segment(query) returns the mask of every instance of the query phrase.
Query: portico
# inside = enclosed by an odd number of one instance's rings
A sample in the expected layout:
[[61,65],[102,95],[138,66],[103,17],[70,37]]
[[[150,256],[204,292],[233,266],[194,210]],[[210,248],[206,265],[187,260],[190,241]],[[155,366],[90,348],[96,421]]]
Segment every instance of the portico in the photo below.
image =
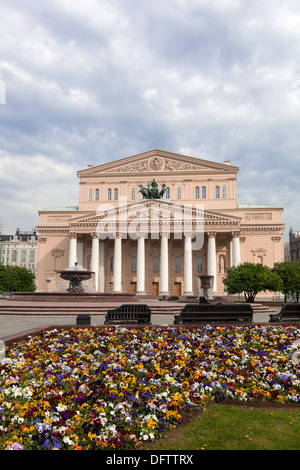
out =
[[[216,241],[218,237],[218,232],[207,232],[204,236],[204,246],[199,250],[193,251],[193,238],[189,233],[180,240],[174,238],[174,234],[163,234],[153,240],[160,249],[153,251],[151,238],[140,235],[134,240],[123,238],[119,235],[112,235],[105,240],[101,240],[95,233],[85,235],[86,241],[91,237],[91,255],[85,258],[90,262],[85,267],[91,269],[95,274],[95,292],[111,291],[117,293],[130,291],[130,286],[135,285],[134,293],[141,295],[152,293],[152,282],[158,283],[159,288],[158,295],[175,295],[175,284],[180,286],[181,295],[190,296],[199,294],[198,289],[197,276],[201,274],[213,275],[213,292],[217,292],[218,255]],[[228,241],[228,249],[224,252],[226,262],[230,263],[230,258],[236,266],[240,261],[239,237],[236,231],[226,233]],[[82,238],[73,233],[69,240],[69,265],[71,266],[79,259],[83,244]],[[123,265],[128,251],[130,245],[130,258],[137,261],[133,263],[129,262],[129,268]],[[197,266],[197,257],[206,260],[206,266],[202,263]],[[174,256],[173,249],[176,245],[176,255]],[[111,256],[104,258],[107,251]],[[153,257],[157,258],[157,261],[153,261]]]

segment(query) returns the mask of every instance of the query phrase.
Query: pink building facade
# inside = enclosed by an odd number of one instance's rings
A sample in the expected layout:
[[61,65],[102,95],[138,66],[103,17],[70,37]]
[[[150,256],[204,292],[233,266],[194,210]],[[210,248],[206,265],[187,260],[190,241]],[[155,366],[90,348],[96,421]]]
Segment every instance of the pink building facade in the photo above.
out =
[[[223,279],[226,268],[247,261],[273,266],[275,262],[283,261],[283,239],[282,208],[276,207],[239,205],[237,199],[237,176],[239,169],[228,162],[218,163],[158,150],[148,152],[97,166],[91,166],[78,172],[79,181],[79,202],[78,207],[39,211],[37,263],[37,287],[39,291],[54,292],[65,288],[57,271],[73,266],[76,262],[85,269],[90,269],[95,273],[87,288],[91,292],[120,292],[153,295],[199,295],[199,276],[207,274],[213,276],[213,294],[224,295]],[[148,199],[143,196],[139,189],[150,187],[153,180],[163,192],[162,198]]]

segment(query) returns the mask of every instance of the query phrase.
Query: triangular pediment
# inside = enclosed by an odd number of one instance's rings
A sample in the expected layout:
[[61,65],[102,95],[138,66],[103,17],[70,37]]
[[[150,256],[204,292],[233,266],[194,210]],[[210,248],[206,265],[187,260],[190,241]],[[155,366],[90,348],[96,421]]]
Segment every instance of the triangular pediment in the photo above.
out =
[[185,174],[190,172],[211,173],[222,173],[237,172],[239,168],[226,164],[212,162],[198,158],[181,155],[160,150],[153,150],[148,152],[125,158],[108,163],[92,167],[78,172],[78,177],[94,177],[108,175],[130,175],[143,173],[144,175],[167,174],[180,172]]
[[203,220],[204,226],[209,229],[218,228],[238,229],[242,217],[231,215],[209,210],[204,210],[200,204],[195,206],[187,204],[186,205],[176,204],[160,199],[144,199],[127,205],[113,207],[109,204],[100,204],[97,213],[91,213],[79,217],[73,218],[69,221],[71,231],[75,230],[80,227],[96,227],[98,224],[114,222],[125,225],[131,222],[145,220],[151,225],[151,219],[157,212],[160,218],[166,217],[166,221],[170,215],[171,223],[175,220],[189,221],[193,222]]

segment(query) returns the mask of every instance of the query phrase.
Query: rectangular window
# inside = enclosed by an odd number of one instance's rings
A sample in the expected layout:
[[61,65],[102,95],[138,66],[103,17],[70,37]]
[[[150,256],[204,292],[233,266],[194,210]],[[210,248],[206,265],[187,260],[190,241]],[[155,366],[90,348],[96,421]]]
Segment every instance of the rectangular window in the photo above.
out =
[[178,187],[177,190],[177,198],[180,199],[181,199],[181,187]]
[[91,189],[89,189],[89,201],[92,201],[93,190]]
[[202,258],[203,257],[199,256],[197,258],[197,271],[199,272],[203,270],[203,267]]
[[99,189],[96,189],[95,192],[95,200],[97,200],[98,202],[99,198]]
[[159,263],[158,258],[159,257],[155,256],[153,258],[153,272],[158,272],[159,268]]
[[131,270],[132,272],[136,272],[136,258],[134,255],[131,259]]
[[175,259],[175,270],[176,272],[180,272],[181,268],[181,261],[180,256],[176,256]]
[[226,186],[223,186],[222,189],[222,198],[226,198]]

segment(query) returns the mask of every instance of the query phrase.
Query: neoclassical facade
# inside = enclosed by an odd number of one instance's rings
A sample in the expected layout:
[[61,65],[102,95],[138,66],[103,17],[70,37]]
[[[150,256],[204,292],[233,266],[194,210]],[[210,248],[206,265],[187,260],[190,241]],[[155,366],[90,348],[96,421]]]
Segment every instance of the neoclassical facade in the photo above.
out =
[[[199,276],[207,274],[213,276],[213,293],[224,295],[223,277],[227,267],[247,261],[273,266],[274,262],[283,261],[283,239],[282,208],[274,207],[240,205],[237,201],[237,176],[239,169],[228,162],[218,163],[158,150],[148,152],[97,166],[90,166],[78,172],[79,181],[79,203],[77,207],[43,210],[39,212],[37,267],[37,287],[39,291],[56,291],[61,288],[58,271],[78,264],[95,273],[88,289],[98,292],[118,292],[154,295],[199,295]],[[163,193],[160,198],[149,199],[140,192],[141,186],[151,188],[153,181]]]

